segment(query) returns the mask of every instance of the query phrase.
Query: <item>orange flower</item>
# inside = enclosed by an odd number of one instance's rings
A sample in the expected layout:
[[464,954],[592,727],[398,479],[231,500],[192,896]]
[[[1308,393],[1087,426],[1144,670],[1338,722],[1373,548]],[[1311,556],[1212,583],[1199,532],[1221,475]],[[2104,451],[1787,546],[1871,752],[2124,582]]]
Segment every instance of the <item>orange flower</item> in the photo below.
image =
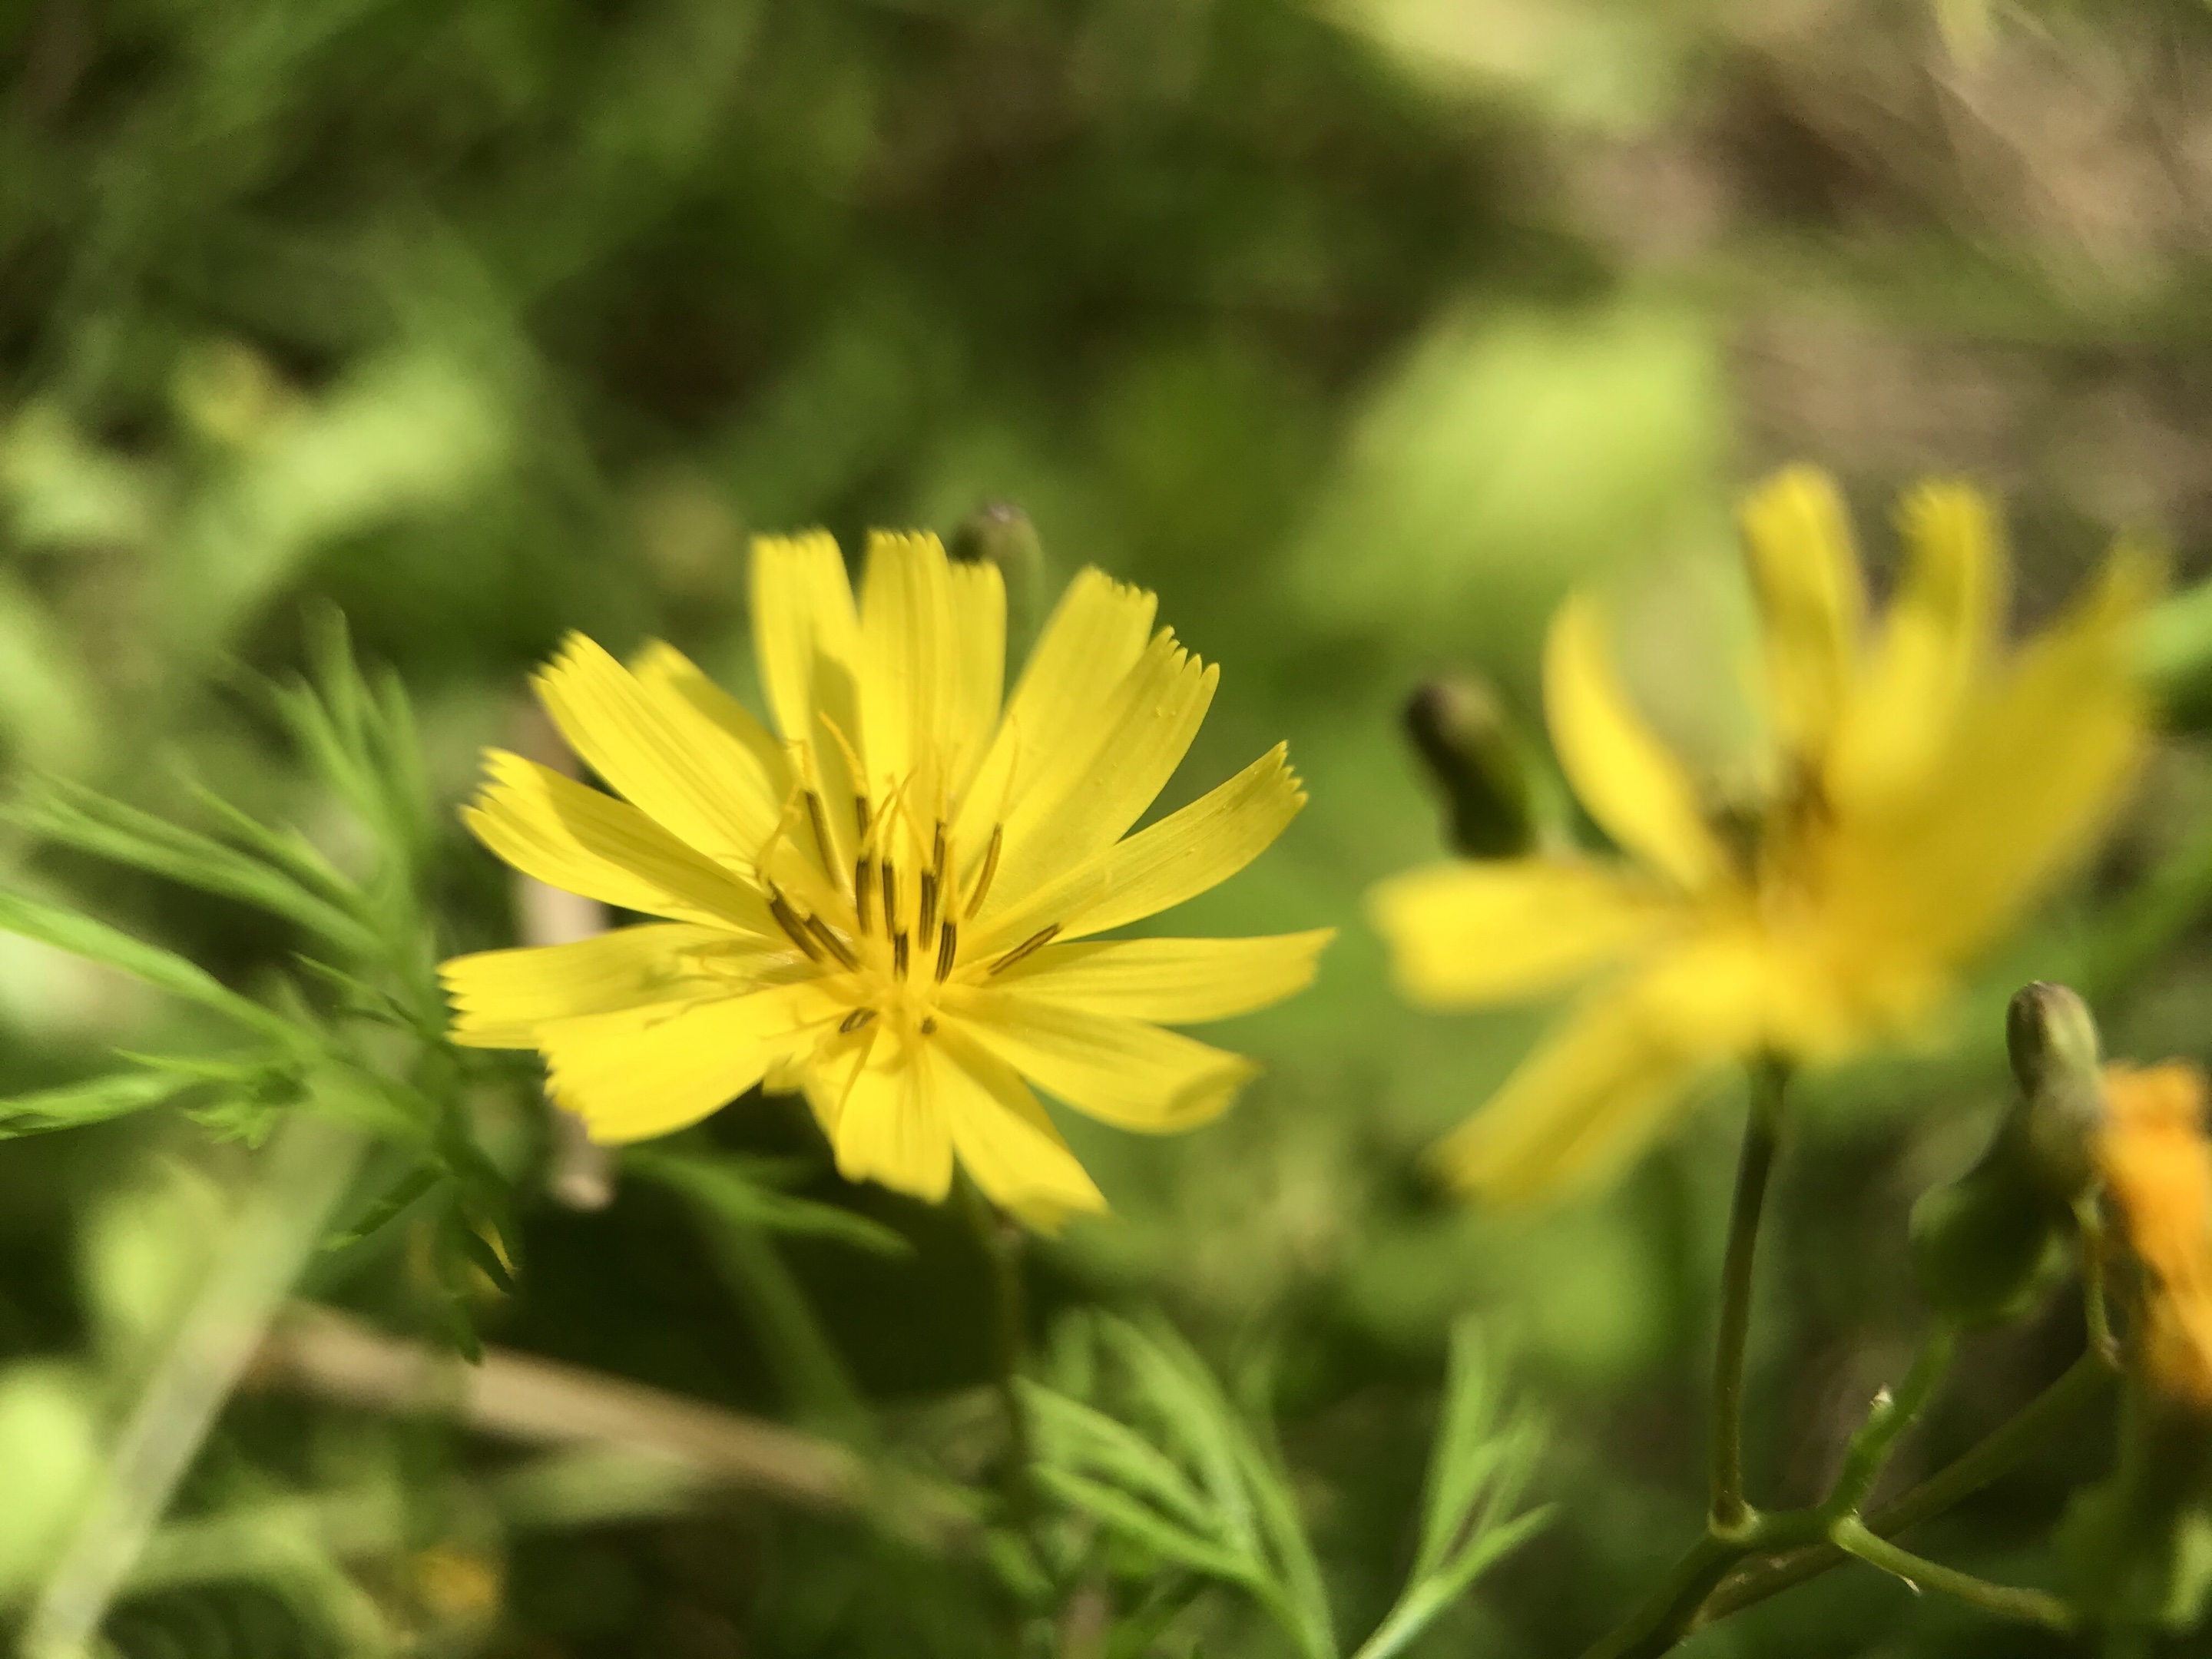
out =
[[2161,1395],[2193,1407],[2212,1410],[2212,1147],[2206,1137],[2207,1080],[2197,1066],[2170,1060],[2148,1068],[2112,1065],[2104,1073],[2107,1121],[2100,1136],[2097,1159],[2131,1247],[2146,1275],[2138,1340],[2142,1364],[2151,1385]]

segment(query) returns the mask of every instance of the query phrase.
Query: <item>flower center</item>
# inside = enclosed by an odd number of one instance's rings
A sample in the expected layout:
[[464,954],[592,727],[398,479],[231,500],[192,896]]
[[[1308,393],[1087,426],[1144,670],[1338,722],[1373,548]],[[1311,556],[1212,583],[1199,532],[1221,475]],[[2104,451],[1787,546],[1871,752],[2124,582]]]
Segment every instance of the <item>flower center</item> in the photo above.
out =
[[809,849],[797,834],[779,838],[802,856],[801,868],[776,860],[774,842],[758,866],[772,916],[790,942],[840,985],[854,1004],[840,1029],[849,1035],[883,1018],[926,1036],[933,1033],[941,988],[957,975],[970,980],[994,977],[1045,945],[1061,930],[1058,922],[1042,928],[1016,946],[985,959],[964,954],[962,933],[982,908],[1000,868],[1005,826],[996,823],[964,884],[957,849],[945,816],[935,817],[924,834],[904,806],[908,792],[903,784],[888,790],[880,812],[865,794],[854,797],[852,860],[843,859],[823,797],[817,789],[800,791],[799,805],[786,816],[794,830],[803,817]]
[[1758,793],[1721,797],[1709,804],[1705,817],[1727,853],[1734,882],[1747,895],[1768,925],[1788,925],[1805,914],[1818,886],[1821,843],[1835,817],[1819,771],[1800,761],[1793,761],[1778,783]]

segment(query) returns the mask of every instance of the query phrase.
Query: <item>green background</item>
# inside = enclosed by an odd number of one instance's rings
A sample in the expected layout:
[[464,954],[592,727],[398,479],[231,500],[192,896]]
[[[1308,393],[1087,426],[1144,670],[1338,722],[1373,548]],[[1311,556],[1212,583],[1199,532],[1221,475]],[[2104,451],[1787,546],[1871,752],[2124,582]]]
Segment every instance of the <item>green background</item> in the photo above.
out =
[[[1057,583],[1087,562],[1159,592],[1162,618],[1224,676],[1171,806],[1286,737],[1312,803],[1266,859],[1171,919],[1187,932],[1342,929],[1311,993],[1218,1032],[1268,1070],[1226,1120],[1168,1142],[1068,1125],[1116,1212],[1034,1252],[1036,1331],[1068,1305],[1158,1306],[1225,1370],[1272,1363],[1274,1407],[1345,1629],[1379,1618],[1404,1568],[1449,1321],[1471,1310],[1517,1343],[1519,1382],[1553,1423],[1535,1492],[1562,1516],[1423,1640],[1420,1655],[1572,1655],[1628,1607],[1698,1527],[1711,1303],[1740,1088],[1726,1088],[1613,1191],[1532,1218],[1472,1212],[1428,1182],[1420,1149],[1482,1100],[1542,1027],[1543,1012],[1443,1018],[1401,1008],[1359,908],[1370,882],[1440,853],[1439,812],[1396,728],[1407,692],[1439,670],[1483,670],[1528,715],[1544,616],[1571,581],[1608,577],[1635,620],[1632,673],[1655,716],[1688,753],[1721,766],[1750,738],[1736,696],[1744,614],[1729,515],[1740,489],[1785,459],[1832,467],[1855,501],[1880,586],[1894,489],[1923,472],[1967,472],[2005,495],[2020,549],[2022,617],[2046,615],[2122,530],[2149,533],[2192,569],[2212,501],[2212,312],[2205,305],[2212,21],[2199,7],[1565,0],[36,0],[0,21],[0,749],[10,776],[55,771],[190,817],[179,767],[342,848],[344,833],[243,684],[301,659],[304,603],[328,599],[414,694],[441,801],[465,798],[480,745],[513,739],[528,667],[573,627],[620,651],[664,635],[752,699],[744,549],[754,532],[953,526],[988,500],[1028,509]],[[2023,977],[2087,978],[2116,1048],[2149,1058],[2197,1047],[2209,959],[2186,936],[2194,894],[2136,885],[2188,840],[2209,780],[2182,737],[2085,883],[1985,968],[1934,1053],[1877,1061],[1810,1089],[1778,1190],[1754,1328],[1750,1461],[1756,1496],[1814,1497],[1873,1390],[1899,1374],[1920,1316],[1903,1255],[1911,1199],[1969,1160],[2001,1098],[1996,1009]],[[0,1584],[23,1593],[179,1296],[240,1153],[161,1115],[0,1149]],[[1007,1617],[992,1577],[755,1504],[670,1522],[514,1539],[492,1624],[424,1636],[429,1650],[515,1655],[939,1655],[997,1652]],[[605,1215],[572,1216],[526,1194],[521,1289],[481,1310],[486,1336],[751,1410],[787,1414],[755,1328],[665,1193],[632,1184]],[[920,1444],[945,1440],[990,1363],[981,1262],[952,1218],[819,1174],[807,1188],[910,1235],[910,1261],[801,1243],[788,1255],[861,1384]],[[1696,1654],[2053,1654],[2068,1650],[1850,1569],[1701,1638]],[[185,1492],[185,1508],[372,1464],[415,1477],[486,1455],[437,1429],[259,1397],[238,1406]],[[185,1017],[99,971],[0,939],[0,1078],[25,1089],[85,1074]],[[18,875],[254,987],[299,943],[240,908],[18,844]],[[137,1598],[112,1628],[131,1656],[348,1650],[329,1624],[246,1582]],[[1930,1553],[2039,1583],[2066,1491],[2107,1467],[2094,1426],[1927,1534]],[[2067,1302],[1974,1345],[1908,1467],[1965,1446],[2071,1359],[2079,1318]],[[452,949],[512,939],[501,873],[454,833],[444,875]],[[1263,1656],[1281,1639],[1229,1595],[1202,1601],[1158,1650]],[[753,1098],[715,1121],[716,1141],[824,1159],[802,1115]],[[404,1318],[404,1250],[358,1299]]]

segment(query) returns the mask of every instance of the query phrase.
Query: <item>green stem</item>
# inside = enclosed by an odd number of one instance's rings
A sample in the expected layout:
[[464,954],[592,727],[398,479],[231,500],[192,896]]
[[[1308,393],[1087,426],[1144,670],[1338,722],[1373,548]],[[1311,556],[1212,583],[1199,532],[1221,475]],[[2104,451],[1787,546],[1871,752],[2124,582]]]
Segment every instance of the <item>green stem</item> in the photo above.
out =
[[2091,1353],[2109,1368],[2117,1369],[2120,1362],[2120,1347],[2111,1326],[2107,1291],[2108,1243],[2098,1198],[2093,1194],[2076,1201],[2075,1208],[2079,1243],[2085,1325]]
[[1654,1595],[1621,1625],[1587,1650],[1583,1659],[1656,1659],[1683,1639],[1698,1610],[1723,1577],[1745,1554],[1744,1546],[1717,1538],[1709,1531],[1698,1539]]
[[2083,1355],[2038,1398],[1944,1469],[1875,1511],[1869,1518],[1869,1527],[1885,1536],[1901,1532],[1951,1508],[2017,1467],[2049,1439],[2055,1431],[2104,1392],[2116,1373],[2107,1361],[2094,1352]]
[[1946,1320],[1936,1323],[1924,1337],[1905,1379],[1893,1395],[1885,1390],[1862,1428],[1854,1435],[1835,1486],[1820,1509],[1832,1518],[1856,1515],[1878,1480],[1899,1437],[1918,1419],[1950,1368],[1957,1348],[1957,1328]]
[[[1867,1530],[1881,1538],[1896,1534],[1950,1509],[2014,1469],[2102,1394],[2114,1376],[2111,1366],[2096,1352],[2087,1353],[2021,1412],[1944,1469],[1874,1511],[1865,1521]],[[1702,1629],[1827,1571],[1846,1559],[1838,1549],[1826,1544],[1763,1564],[1717,1589],[1699,1609],[1691,1628]]]
[[1784,1540],[1772,1536],[1772,1518],[1759,1516],[1744,1501],[1741,1454],[1743,1391],[1753,1279],[1759,1224],[1777,1148],[1788,1073],[1783,1062],[1769,1056],[1752,1067],[1749,1109],[1737,1172],[1723,1268],[1721,1306],[1712,1395],[1710,1499],[1706,1530],[1680,1561],[1662,1585],[1622,1624],[1588,1650],[1585,1659],[1647,1659],[1667,1651],[1682,1639],[1699,1608],[1729,1570],[1760,1545],[1777,1548]]
[[1831,1540],[1841,1550],[1919,1589],[1935,1589],[2001,1618],[2035,1624],[2059,1632],[2072,1631],[2076,1621],[2072,1609],[2059,1598],[2042,1591],[1999,1585],[1916,1555],[1875,1534],[1857,1517],[1846,1516],[1831,1528]]
[[1024,1348],[1025,1304],[1021,1264],[1022,1237],[1016,1224],[1004,1218],[963,1170],[957,1176],[963,1209],[992,1271],[994,1316],[994,1379],[1008,1438],[1008,1458],[1004,1477],[1004,1493],[1011,1523],[1024,1537],[1032,1535],[1038,1510],[1033,1479],[1033,1437],[1027,1412],[1018,1386]]
[[864,1443],[870,1437],[871,1419],[860,1391],[770,1235],[764,1230],[722,1217],[702,1217],[710,1253],[727,1285],[748,1307],[762,1336],[770,1365],[788,1402],[802,1422],[854,1444]]
[[1710,1511],[1712,1529],[1723,1534],[1738,1532],[1750,1517],[1744,1497],[1741,1453],[1744,1377],[1757,1239],[1765,1194],[1778,1140],[1788,1069],[1778,1060],[1769,1058],[1753,1068],[1750,1106],[1738,1168],[1723,1273],[1721,1312],[1712,1398]]

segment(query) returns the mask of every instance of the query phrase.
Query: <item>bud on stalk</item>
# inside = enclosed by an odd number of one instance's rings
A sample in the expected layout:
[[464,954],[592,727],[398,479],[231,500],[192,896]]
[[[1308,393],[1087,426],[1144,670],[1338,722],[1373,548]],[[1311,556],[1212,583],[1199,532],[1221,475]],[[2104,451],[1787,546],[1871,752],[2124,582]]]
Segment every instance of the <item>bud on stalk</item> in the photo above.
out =
[[2094,1020],[2078,994],[2063,986],[2039,981],[2014,994],[2008,1012],[2008,1047],[2020,1093],[2003,1115],[1979,1162],[1962,1176],[1923,1194],[1914,1208],[1911,1223],[1913,1263],[1921,1289],[1938,1312],[1965,1323],[1984,1323],[2017,1316],[2063,1269],[2076,1204],[2095,1182],[2093,1140],[2103,1118],[2100,1039]]

